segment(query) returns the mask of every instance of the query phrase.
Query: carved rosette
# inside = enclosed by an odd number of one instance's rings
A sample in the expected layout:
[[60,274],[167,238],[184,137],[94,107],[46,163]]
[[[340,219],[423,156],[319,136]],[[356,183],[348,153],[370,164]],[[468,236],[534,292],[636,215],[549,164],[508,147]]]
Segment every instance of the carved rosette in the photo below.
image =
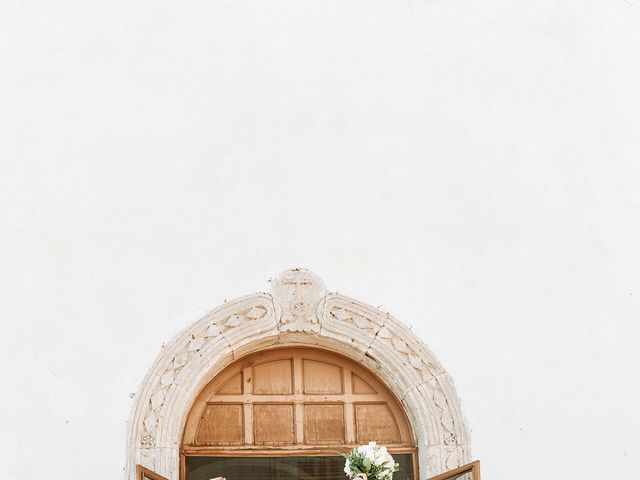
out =
[[309,270],[297,268],[285,271],[272,281],[271,294],[278,309],[277,315],[279,322],[279,331],[284,332],[294,332],[319,333],[320,329],[320,313],[326,292],[326,288],[320,278]]

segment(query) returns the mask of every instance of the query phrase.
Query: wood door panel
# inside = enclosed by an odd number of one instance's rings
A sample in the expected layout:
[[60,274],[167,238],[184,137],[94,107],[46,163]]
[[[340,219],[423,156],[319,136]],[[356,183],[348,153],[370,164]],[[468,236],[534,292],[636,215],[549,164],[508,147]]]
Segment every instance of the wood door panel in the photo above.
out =
[[415,448],[413,435],[402,406],[388,389],[370,372],[360,365],[335,353],[309,348],[298,347],[268,350],[239,359],[217,375],[203,390],[195,401],[186,423],[182,444],[185,452],[205,450],[210,453],[234,451],[256,451],[260,446],[264,449],[285,447],[336,451],[351,448],[356,444],[374,440],[393,448]]
[[354,373],[352,376],[352,390],[354,394],[376,394],[377,392],[365,381],[356,375]]
[[241,372],[233,377],[220,387],[220,389],[216,391],[216,395],[242,395],[242,383],[243,381]]
[[253,395],[287,395],[293,393],[293,377],[292,362],[290,359],[267,362],[253,367]]
[[244,428],[243,425],[243,406],[240,404],[213,404],[207,406],[202,416],[197,433],[196,442],[197,445],[242,445]]
[[303,390],[305,394],[343,394],[343,376],[342,369],[338,366],[325,362],[305,359],[303,362]]
[[382,444],[389,443],[401,443],[401,435],[396,421],[391,411],[387,405],[383,404],[355,404],[356,439],[358,443],[366,443],[370,441],[375,441]]
[[306,404],[304,407],[304,439],[306,444],[318,445],[319,444],[339,444],[344,443],[345,434],[344,421],[344,405],[320,404]]
[[295,439],[294,408],[293,404],[253,404],[254,439],[255,445],[276,445],[291,444],[295,443]]

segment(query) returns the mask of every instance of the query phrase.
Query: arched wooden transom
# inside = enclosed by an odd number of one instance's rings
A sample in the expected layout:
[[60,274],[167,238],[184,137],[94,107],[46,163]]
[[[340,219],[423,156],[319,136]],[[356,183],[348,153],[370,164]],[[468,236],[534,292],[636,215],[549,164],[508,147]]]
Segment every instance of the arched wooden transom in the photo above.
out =
[[341,356],[322,350],[303,348],[289,348],[260,352],[238,360],[220,373],[203,389],[189,413],[183,439],[183,452],[187,454],[205,451],[246,454],[252,452],[270,450],[300,450],[301,454],[324,449],[334,452],[340,448],[375,441],[393,448],[415,447],[415,442],[403,410],[389,390],[368,370]]

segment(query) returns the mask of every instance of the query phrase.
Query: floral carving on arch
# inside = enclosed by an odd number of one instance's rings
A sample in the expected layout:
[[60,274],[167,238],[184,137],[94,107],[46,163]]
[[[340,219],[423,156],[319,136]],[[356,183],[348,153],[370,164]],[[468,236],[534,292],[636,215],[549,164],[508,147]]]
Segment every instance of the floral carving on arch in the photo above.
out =
[[292,269],[284,272],[273,281],[270,293],[257,293],[227,302],[210,312],[180,334],[162,349],[139,390],[128,428],[125,480],[135,480],[135,464],[140,464],[172,480],[179,480],[180,448],[185,420],[198,394],[216,375],[233,361],[252,353],[273,347],[304,345],[328,349],[341,354],[373,370],[402,403],[414,432],[419,453],[419,465],[422,477],[429,477],[464,464],[470,460],[469,436],[451,378],[426,346],[404,325],[389,314],[371,306],[337,293],[328,292],[321,279],[307,269]]

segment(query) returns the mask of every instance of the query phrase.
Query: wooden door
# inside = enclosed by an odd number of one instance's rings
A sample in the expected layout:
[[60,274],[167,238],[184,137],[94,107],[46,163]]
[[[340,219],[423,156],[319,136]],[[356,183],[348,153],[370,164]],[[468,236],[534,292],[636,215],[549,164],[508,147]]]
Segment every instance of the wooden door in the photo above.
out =
[[475,461],[468,464],[457,468],[448,472],[438,475],[427,480],[480,480],[480,461]]
[[339,455],[358,445],[372,441],[386,445],[402,469],[394,476],[395,480],[414,480],[418,478],[415,440],[403,409],[389,389],[370,371],[349,359],[328,351],[309,348],[284,348],[260,352],[238,360],[215,377],[201,392],[188,415],[182,442],[181,480],[207,480],[220,475],[232,480],[257,477],[265,479],[296,480],[344,480],[344,459]]
[[289,348],[261,352],[237,361],[218,375],[203,390],[194,404],[186,422],[182,446],[184,454],[247,455],[283,451],[299,455],[304,452],[318,454],[345,451],[356,445],[372,441],[385,445],[393,452],[414,452],[415,441],[403,410],[393,395],[371,372],[342,356],[322,350],[303,348]]
[[136,480],[169,480],[164,477],[146,468],[141,465],[136,465]]

